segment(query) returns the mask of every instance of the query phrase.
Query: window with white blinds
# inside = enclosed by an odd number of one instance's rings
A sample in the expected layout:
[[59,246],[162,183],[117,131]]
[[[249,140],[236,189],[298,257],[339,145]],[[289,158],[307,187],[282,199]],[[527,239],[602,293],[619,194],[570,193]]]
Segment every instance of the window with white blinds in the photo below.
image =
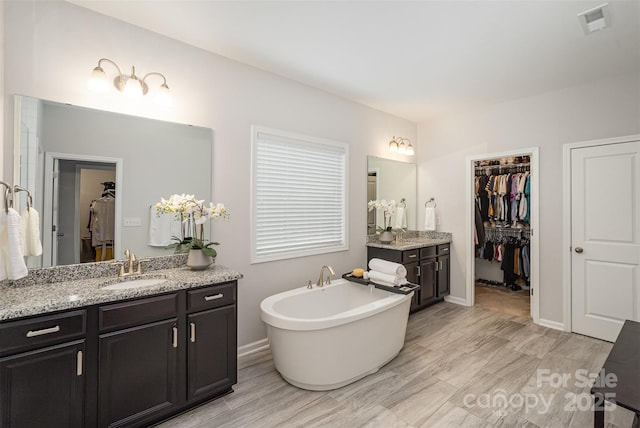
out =
[[255,263],[347,250],[347,180],[348,148],[347,144],[254,126],[252,132],[252,263]]

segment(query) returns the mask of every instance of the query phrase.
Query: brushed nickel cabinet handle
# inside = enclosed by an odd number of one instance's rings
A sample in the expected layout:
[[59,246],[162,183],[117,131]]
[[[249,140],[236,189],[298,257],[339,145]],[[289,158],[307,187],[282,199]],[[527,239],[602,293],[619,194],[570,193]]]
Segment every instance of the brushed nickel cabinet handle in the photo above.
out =
[[408,255],[408,258],[415,258],[418,256],[415,254],[411,254],[413,255]]
[[29,338],[58,332],[60,331],[60,327],[61,326],[57,325],[55,326],[50,328],[46,328],[41,330],[32,331],[28,331],[25,336]]
[[77,354],[77,376],[82,376],[83,372],[83,353],[82,351],[78,351]]
[[443,262],[441,261],[437,262],[439,263],[439,270],[442,270],[443,268]]
[[439,265],[438,261],[435,261],[434,264],[434,269],[436,272],[439,271]]
[[173,337],[172,344],[173,348],[177,348],[178,344],[178,331],[177,327],[174,327],[172,328],[173,332]]
[[224,295],[223,293],[219,293],[215,295],[205,296],[204,295],[204,300],[207,301],[209,301],[219,299],[224,297]]
[[196,341],[196,326],[194,322],[190,323],[190,340],[192,343]]
[[421,270],[420,266],[416,266],[417,270],[417,275],[419,278],[421,274]]

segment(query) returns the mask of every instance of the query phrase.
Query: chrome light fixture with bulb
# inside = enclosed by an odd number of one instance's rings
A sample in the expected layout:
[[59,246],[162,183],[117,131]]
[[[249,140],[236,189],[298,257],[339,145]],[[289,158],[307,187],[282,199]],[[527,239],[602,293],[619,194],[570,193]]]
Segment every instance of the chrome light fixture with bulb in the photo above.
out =
[[393,136],[392,140],[389,143],[389,152],[394,153],[398,153],[410,156],[414,156],[414,150],[410,141],[408,138],[398,137]]
[[154,75],[162,78],[163,82],[155,92],[155,99],[156,103],[167,107],[172,104],[172,98],[164,75],[158,72],[153,72],[147,73],[141,80],[135,73],[135,67],[132,67],[132,71],[130,75],[123,74],[119,66],[113,61],[107,58],[102,58],[98,61],[98,65],[93,69],[88,84],[89,89],[96,92],[106,92],[110,86],[106,74],[101,66],[102,62],[107,62],[113,65],[117,70],[118,74],[113,81],[115,87],[126,96],[135,97],[141,97],[145,95],[149,92],[149,88],[146,82],[147,78]]

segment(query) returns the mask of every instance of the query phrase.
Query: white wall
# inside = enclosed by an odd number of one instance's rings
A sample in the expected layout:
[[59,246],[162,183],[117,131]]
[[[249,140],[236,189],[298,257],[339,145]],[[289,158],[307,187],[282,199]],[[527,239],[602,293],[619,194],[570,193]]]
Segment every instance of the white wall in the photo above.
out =
[[[8,177],[4,177],[4,163],[5,153],[8,149],[5,148],[8,143],[12,147],[12,140],[5,140],[4,135],[4,121],[0,119],[0,141],[2,141],[2,150],[0,150],[0,180],[7,181]],[[5,42],[4,44],[5,36],[5,26],[4,22],[5,8],[5,2],[0,2],[0,64],[5,64]],[[5,73],[4,66],[0,66],[0,118],[4,118],[5,104],[5,88],[4,75]]]
[[419,202],[433,195],[437,200],[441,225],[438,230],[453,232],[451,279],[451,295],[464,299],[466,275],[466,182],[466,156],[539,146],[540,150],[540,228],[540,319],[563,323],[562,288],[562,180],[562,144],[640,133],[640,74],[630,74],[591,83],[497,105],[477,111],[451,116],[419,125],[418,188]]
[[[268,295],[304,284],[306,280],[316,278],[322,265],[331,264],[339,274],[366,262],[366,155],[388,157],[386,150],[391,135],[402,135],[414,141],[417,134],[415,124],[354,103],[275,75],[206,52],[64,2],[6,1],[5,19],[6,31],[5,63],[6,95],[19,94],[106,110],[199,125],[214,128],[213,199],[224,202],[231,212],[231,220],[215,224],[213,238],[223,243],[218,249],[217,263],[228,266],[245,274],[239,285],[239,346],[265,338],[258,305]],[[250,124],[256,124],[346,142],[350,146],[349,185],[350,249],[346,252],[253,265],[249,264],[250,196]],[[147,100],[125,103],[120,94],[98,95],[86,91],[86,80],[100,57],[109,57],[125,68],[135,65],[138,75],[154,70],[165,74],[174,97],[174,107],[170,109],[155,107]],[[12,142],[12,113],[5,111],[5,138]],[[5,145],[4,156],[12,159],[11,145]],[[397,155],[399,161],[412,159]],[[114,72],[106,64],[105,72]]]

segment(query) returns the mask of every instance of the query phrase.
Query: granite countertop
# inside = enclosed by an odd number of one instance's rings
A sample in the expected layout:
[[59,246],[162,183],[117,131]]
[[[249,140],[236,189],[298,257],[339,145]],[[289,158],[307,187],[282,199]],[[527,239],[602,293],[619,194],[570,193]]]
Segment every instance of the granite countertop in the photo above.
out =
[[411,238],[409,239],[402,239],[399,244],[396,244],[394,240],[391,244],[383,244],[379,242],[371,242],[367,243],[367,246],[372,247],[396,250],[404,251],[405,250],[409,250],[427,247],[437,245],[450,243],[452,239],[448,238]]
[[403,237],[397,245],[395,240],[388,244],[383,244],[378,241],[379,235],[368,235],[366,246],[380,248],[403,251],[450,243],[452,242],[452,234],[447,232],[417,231],[408,231],[403,234]]
[[[194,271],[186,267],[181,267],[156,270],[137,276],[126,277],[122,279],[113,276],[44,283],[38,283],[17,287],[10,284],[0,284],[0,321],[62,310],[66,310],[98,304],[113,302],[129,299],[230,281],[242,278],[242,274],[225,267],[214,264],[205,270]],[[158,284],[140,288],[117,290],[107,290],[102,287],[124,280],[135,280],[137,279],[159,279],[166,280]]]

